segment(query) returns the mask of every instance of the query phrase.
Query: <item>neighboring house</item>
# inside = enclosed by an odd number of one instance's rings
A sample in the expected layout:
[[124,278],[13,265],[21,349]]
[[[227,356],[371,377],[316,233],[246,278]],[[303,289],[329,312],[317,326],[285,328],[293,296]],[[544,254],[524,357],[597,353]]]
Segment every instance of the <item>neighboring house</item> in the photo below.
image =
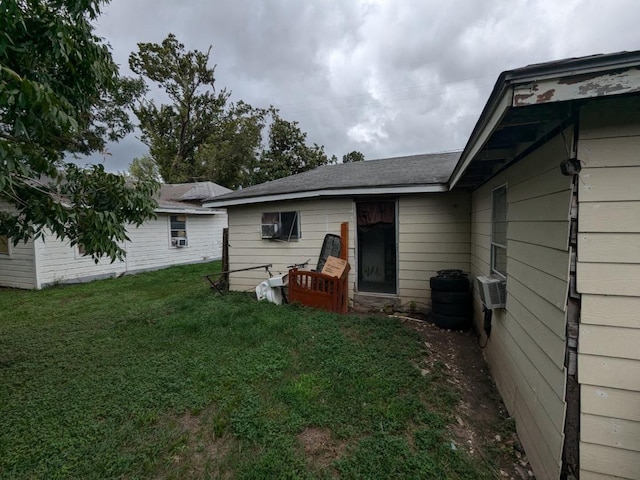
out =
[[[205,202],[204,206],[228,208],[229,216],[229,259],[232,270],[269,263],[273,264],[272,271],[286,273],[288,265],[310,260],[310,265],[315,266],[326,233],[339,234],[341,222],[349,222],[349,261],[352,266],[349,283],[349,296],[357,304],[382,306],[390,304],[398,308],[428,309],[430,305],[429,278],[443,268],[461,268],[468,270],[470,258],[470,198],[468,192],[447,193],[447,181],[459,157],[459,152],[393,158],[324,166],[307,172],[244,189]],[[230,274],[230,288],[236,290],[251,290],[264,279],[264,272],[258,269]],[[281,225],[275,235],[268,225]]]
[[[338,233],[340,222],[350,222],[351,300],[364,296],[404,306],[409,302],[429,303],[429,278],[437,269],[462,268],[474,277],[490,275],[506,282],[506,307],[493,310],[491,336],[482,335],[485,356],[538,479],[556,479],[564,475],[582,479],[640,479],[640,187],[640,52],[624,52],[533,65],[501,74],[462,154],[431,155],[325,167],[209,200],[203,205],[229,208],[230,269],[272,262],[276,271],[286,271],[286,265],[317,257],[324,233]],[[263,278],[258,271],[231,275],[231,288],[241,290],[253,288]],[[475,322],[482,333],[484,318],[477,285],[474,281]],[[264,239],[261,225],[280,220],[278,239]],[[368,226],[371,216],[383,221]]]
[[51,284],[81,282],[175,265],[208,261],[221,258],[222,250],[222,231],[227,225],[227,213],[223,210],[214,210],[202,207],[202,200],[232,191],[211,182],[184,184],[162,184],[158,197],[157,218],[148,221],[139,227],[127,229],[130,241],[123,243],[126,254],[125,260],[112,262],[108,259],[102,259],[96,264],[90,256],[85,256],[78,246],[71,247],[68,241],[62,241],[51,235],[46,235],[42,238],[13,246],[5,237],[0,237],[0,286],[33,289],[38,289]]

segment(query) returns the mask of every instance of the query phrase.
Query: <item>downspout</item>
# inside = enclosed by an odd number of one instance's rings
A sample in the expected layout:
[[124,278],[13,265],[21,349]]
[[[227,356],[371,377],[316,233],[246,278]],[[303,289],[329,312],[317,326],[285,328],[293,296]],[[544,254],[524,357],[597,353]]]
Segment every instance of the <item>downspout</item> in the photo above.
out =
[[[569,244],[570,254],[569,287],[566,307],[567,311],[565,368],[567,377],[565,394],[566,410],[564,429],[564,441],[562,459],[561,479],[572,480],[579,478],[580,388],[578,381],[578,346],[581,303],[581,296],[577,290],[576,280],[579,204],[578,200],[579,174],[579,160],[575,160],[578,170],[572,175],[572,194],[570,212],[570,229]],[[579,107],[574,109],[574,116],[571,159],[577,159],[579,128]]]

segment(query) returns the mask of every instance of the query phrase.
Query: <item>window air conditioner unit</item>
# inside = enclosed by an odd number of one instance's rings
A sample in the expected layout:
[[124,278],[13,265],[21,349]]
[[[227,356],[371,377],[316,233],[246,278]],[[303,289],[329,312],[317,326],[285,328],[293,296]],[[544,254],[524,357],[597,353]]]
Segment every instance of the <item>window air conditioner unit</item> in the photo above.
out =
[[487,309],[505,308],[506,302],[506,281],[499,278],[488,276],[480,276],[476,278],[482,302]]
[[261,227],[262,239],[271,239],[279,237],[280,225],[277,223],[272,223],[270,224],[262,224]]
[[187,238],[182,237],[178,237],[175,242],[175,246],[178,247],[186,247],[188,244]]

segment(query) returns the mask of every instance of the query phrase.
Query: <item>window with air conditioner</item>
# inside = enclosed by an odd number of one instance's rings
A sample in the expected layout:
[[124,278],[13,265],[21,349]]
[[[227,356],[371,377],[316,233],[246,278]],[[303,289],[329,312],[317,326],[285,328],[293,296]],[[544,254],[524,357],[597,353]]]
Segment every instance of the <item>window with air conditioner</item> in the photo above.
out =
[[261,225],[261,235],[262,239],[286,241],[296,240],[301,238],[299,216],[299,212],[268,212],[262,214]]
[[169,219],[170,225],[170,246],[173,248],[182,248],[188,246],[187,227],[187,219],[186,215],[170,215]]
[[503,279],[507,277],[507,192],[506,185],[496,188],[492,193],[492,222],[491,245],[491,273],[500,275]]

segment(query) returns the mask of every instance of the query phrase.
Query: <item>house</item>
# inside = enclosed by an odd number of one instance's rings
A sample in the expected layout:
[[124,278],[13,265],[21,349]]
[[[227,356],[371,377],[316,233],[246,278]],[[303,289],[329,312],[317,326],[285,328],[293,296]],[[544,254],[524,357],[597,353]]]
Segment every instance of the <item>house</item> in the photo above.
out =
[[[506,308],[493,311],[491,335],[484,352],[507,408],[515,417],[519,435],[538,479],[558,479],[562,470],[582,479],[640,479],[640,298],[640,90],[640,52],[622,52],[533,65],[501,74],[450,179],[451,190],[471,190],[471,250],[470,271],[473,276],[493,274],[506,280]],[[476,323],[482,326],[483,316],[480,301],[476,291]]]
[[[470,258],[470,194],[466,191],[448,192],[447,182],[459,156],[458,152],[412,156],[324,166],[299,174],[240,190],[205,202],[205,206],[228,209],[229,215],[229,261],[233,270],[269,263],[273,264],[272,271],[286,273],[289,265],[309,260],[315,265],[326,233],[339,234],[341,222],[349,222],[349,262],[352,266],[349,282],[349,297],[356,306],[411,308],[428,310],[430,305],[429,278],[443,268],[461,268],[468,270]],[[264,278],[264,273],[258,269],[230,274],[230,288],[234,290],[253,290]],[[269,225],[279,225],[279,230],[274,232]]]
[[[640,479],[640,268],[640,51],[555,61],[502,72],[462,153],[422,156],[329,166],[206,201],[205,206],[229,208],[230,268],[273,262],[275,270],[286,271],[286,265],[316,258],[324,233],[337,233],[340,222],[350,222],[350,297],[354,303],[372,300],[404,307],[413,302],[429,306],[429,277],[439,269],[459,268],[469,272],[472,279],[489,276],[502,281],[506,298],[504,307],[483,312],[478,282],[474,281],[474,317],[488,363],[537,478]],[[261,279],[254,273],[239,273],[230,277],[231,289],[249,289]],[[260,226],[278,224],[278,231]],[[485,334],[485,319],[492,327]]]
[[76,283],[176,265],[221,259],[222,247],[222,231],[227,225],[227,213],[223,210],[214,210],[202,207],[202,200],[227,193],[231,190],[211,182],[185,184],[162,184],[157,199],[156,218],[148,221],[139,227],[128,229],[129,241],[123,245],[127,255],[124,260],[112,262],[106,258],[101,259],[97,264],[77,246],[71,247],[68,241],[62,241],[51,235],[14,246],[4,237],[0,237],[0,286],[33,289],[38,289],[49,285],[61,283]]

